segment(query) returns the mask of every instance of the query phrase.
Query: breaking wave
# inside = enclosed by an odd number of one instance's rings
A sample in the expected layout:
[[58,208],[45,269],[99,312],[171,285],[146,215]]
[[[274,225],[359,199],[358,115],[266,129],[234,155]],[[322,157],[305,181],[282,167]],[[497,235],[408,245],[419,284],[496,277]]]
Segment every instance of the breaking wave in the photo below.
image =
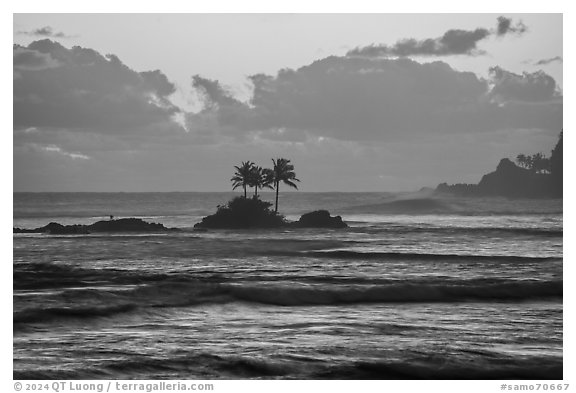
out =
[[[250,285],[223,283],[172,281],[143,285],[130,290],[101,290],[98,294],[94,294],[95,289],[69,289],[54,295],[53,299],[59,300],[61,307],[45,307],[40,305],[14,312],[14,324],[41,322],[64,318],[82,318],[106,316],[128,312],[141,308],[187,307],[205,304],[241,302],[280,306],[347,305],[367,303],[419,303],[504,301],[522,301],[532,299],[557,299],[563,297],[563,281],[491,281],[483,280],[434,282],[434,279],[423,282],[395,282],[377,285],[354,285],[332,284],[299,285],[282,283]],[[64,300],[72,298],[75,302],[68,306]]]
[[440,254],[418,253],[394,252],[366,252],[350,250],[328,250],[324,251],[313,251],[278,253],[278,255],[295,256],[304,256],[320,258],[355,259],[371,259],[394,260],[412,260],[416,259],[421,260],[448,261],[456,260],[463,261],[490,261],[513,262],[533,262],[560,261],[562,258],[552,257],[538,257],[518,256],[496,255],[480,255],[458,254]]

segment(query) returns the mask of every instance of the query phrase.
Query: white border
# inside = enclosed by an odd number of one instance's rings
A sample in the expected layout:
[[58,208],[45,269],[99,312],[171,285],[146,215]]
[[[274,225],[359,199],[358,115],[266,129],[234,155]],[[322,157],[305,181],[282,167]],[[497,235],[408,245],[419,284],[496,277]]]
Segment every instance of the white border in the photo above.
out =
[[[153,13],[182,12],[237,12],[248,13],[252,12],[371,13],[401,13],[406,12],[429,13],[478,13],[564,13],[564,65],[569,72],[564,74],[564,94],[565,106],[571,109],[573,59],[574,15],[570,1],[529,2],[516,0],[506,2],[491,0],[479,2],[446,1],[376,2],[371,0],[326,2],[305,0],[291,0],[280,4],[268,0],[193,2],[188,1],[136,2],[124,2],[105,0],[89,3],[74,1],[48,1],[32,0],[20,2],[13,0],[2,4],[1,25],[4,52],[5,56],[13,43],[12,33],[13,13],[100,12],[116,13],[139,12]],[[291,392],[295,389],[309,391],[322,391],[326,389],[338,391],[366,390],[427,392],[438,389],[444,392],[497,392],[502,381],[206,381],[215,383],[219,392],[246,390],[268,392],[272,389],[279,392]],[[572,381],[570,370],[574,370],[574,287],[571,282],[574,277],[574,232],[573,227],[575,210],[571,203],[575,197],[573,184],[575,165],[570,153],[574,145],[572,135],[575,131],[570,109],[564,119],[566,164],[565,189],[565,207],[564,276],[565,280],[564,309],[564,382],[573,384],[569,390],[576,390],[576,381]],[[2,326],[1,363],[2,376],[8,391],[13,391],[12,376],[12,325],[9,318],[12,313],[12,247],[9,241],[12,237],[8,223],[12,224],[12,217],[8,216],[9,209],[2,209],[2,225],[3,257],[1,261],[3,282],[1,294],[4,318]],[[8,60],[2,62],[3,71],[2,118],[5,126],[1,135],[3,145],[7,151],[13,145],[11,128],[13,123],[11,107],[12,75]],[[2,157],[2,183],[13,186],[13,156],[6,152]],[[4,207],[13,206],[12,193],[7,190],[1,194]],[[508,383],[533,384],[539,381],[510,381]],[[552,381],[540,381],[545,384]]]

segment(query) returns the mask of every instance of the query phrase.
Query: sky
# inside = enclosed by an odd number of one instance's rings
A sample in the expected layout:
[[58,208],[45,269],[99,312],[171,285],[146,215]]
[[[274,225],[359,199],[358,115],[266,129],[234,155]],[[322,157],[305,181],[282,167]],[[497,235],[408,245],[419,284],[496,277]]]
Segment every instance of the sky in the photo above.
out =
[[563,126],[563,22],[561,14],[13,14],[13,191],[230,191],[234,166],[249,159],[266,168],[273,158],[286,157],[294,163],[301,191],[399,191],[433,187],[440,183],[477,183],[484,174],[493,171],[501,158],[540,152],[549,155]]

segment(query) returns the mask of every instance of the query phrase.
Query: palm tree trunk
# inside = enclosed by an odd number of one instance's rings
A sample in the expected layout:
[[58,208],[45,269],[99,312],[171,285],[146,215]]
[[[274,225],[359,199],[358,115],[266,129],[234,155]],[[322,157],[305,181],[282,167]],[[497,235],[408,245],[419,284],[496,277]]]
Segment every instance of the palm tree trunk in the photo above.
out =
[[254,195],[256,199],[258,196],[258,188],[259,187],[255,186],[255,195]]
[[246,186],[245,184],[243,185],[244,191],[244,196],[245,200],[247,197],[247,193]]
[[279,212],[278,211],[278,203],[279,187],[279,182],[276,182],[276,189],[275,206],[275,213]]

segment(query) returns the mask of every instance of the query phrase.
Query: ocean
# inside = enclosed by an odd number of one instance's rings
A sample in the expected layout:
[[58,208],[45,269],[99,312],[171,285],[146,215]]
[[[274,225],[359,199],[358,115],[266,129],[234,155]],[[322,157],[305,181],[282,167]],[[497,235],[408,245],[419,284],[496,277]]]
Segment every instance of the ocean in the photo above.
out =
[[[281,192],[279,210],[291,221],[312,210],[328,209],[332,215],[341,215],[349,229],[213,230],[194,232],[193,225],[237,193],[14,193],[13,227],[36,228],[53,221],[65,224],[89,224],[110,217],[135,217],[182,229],[178,232],[151,234],[101,234],[75,235],[13,234],[13,379],[541,379],[563,379],[563,220],[561,200],[510,200],[502,198],[461,198],[402,193],[321,193]],[[264,193],[261,199],[274,201],[273,193]]]

